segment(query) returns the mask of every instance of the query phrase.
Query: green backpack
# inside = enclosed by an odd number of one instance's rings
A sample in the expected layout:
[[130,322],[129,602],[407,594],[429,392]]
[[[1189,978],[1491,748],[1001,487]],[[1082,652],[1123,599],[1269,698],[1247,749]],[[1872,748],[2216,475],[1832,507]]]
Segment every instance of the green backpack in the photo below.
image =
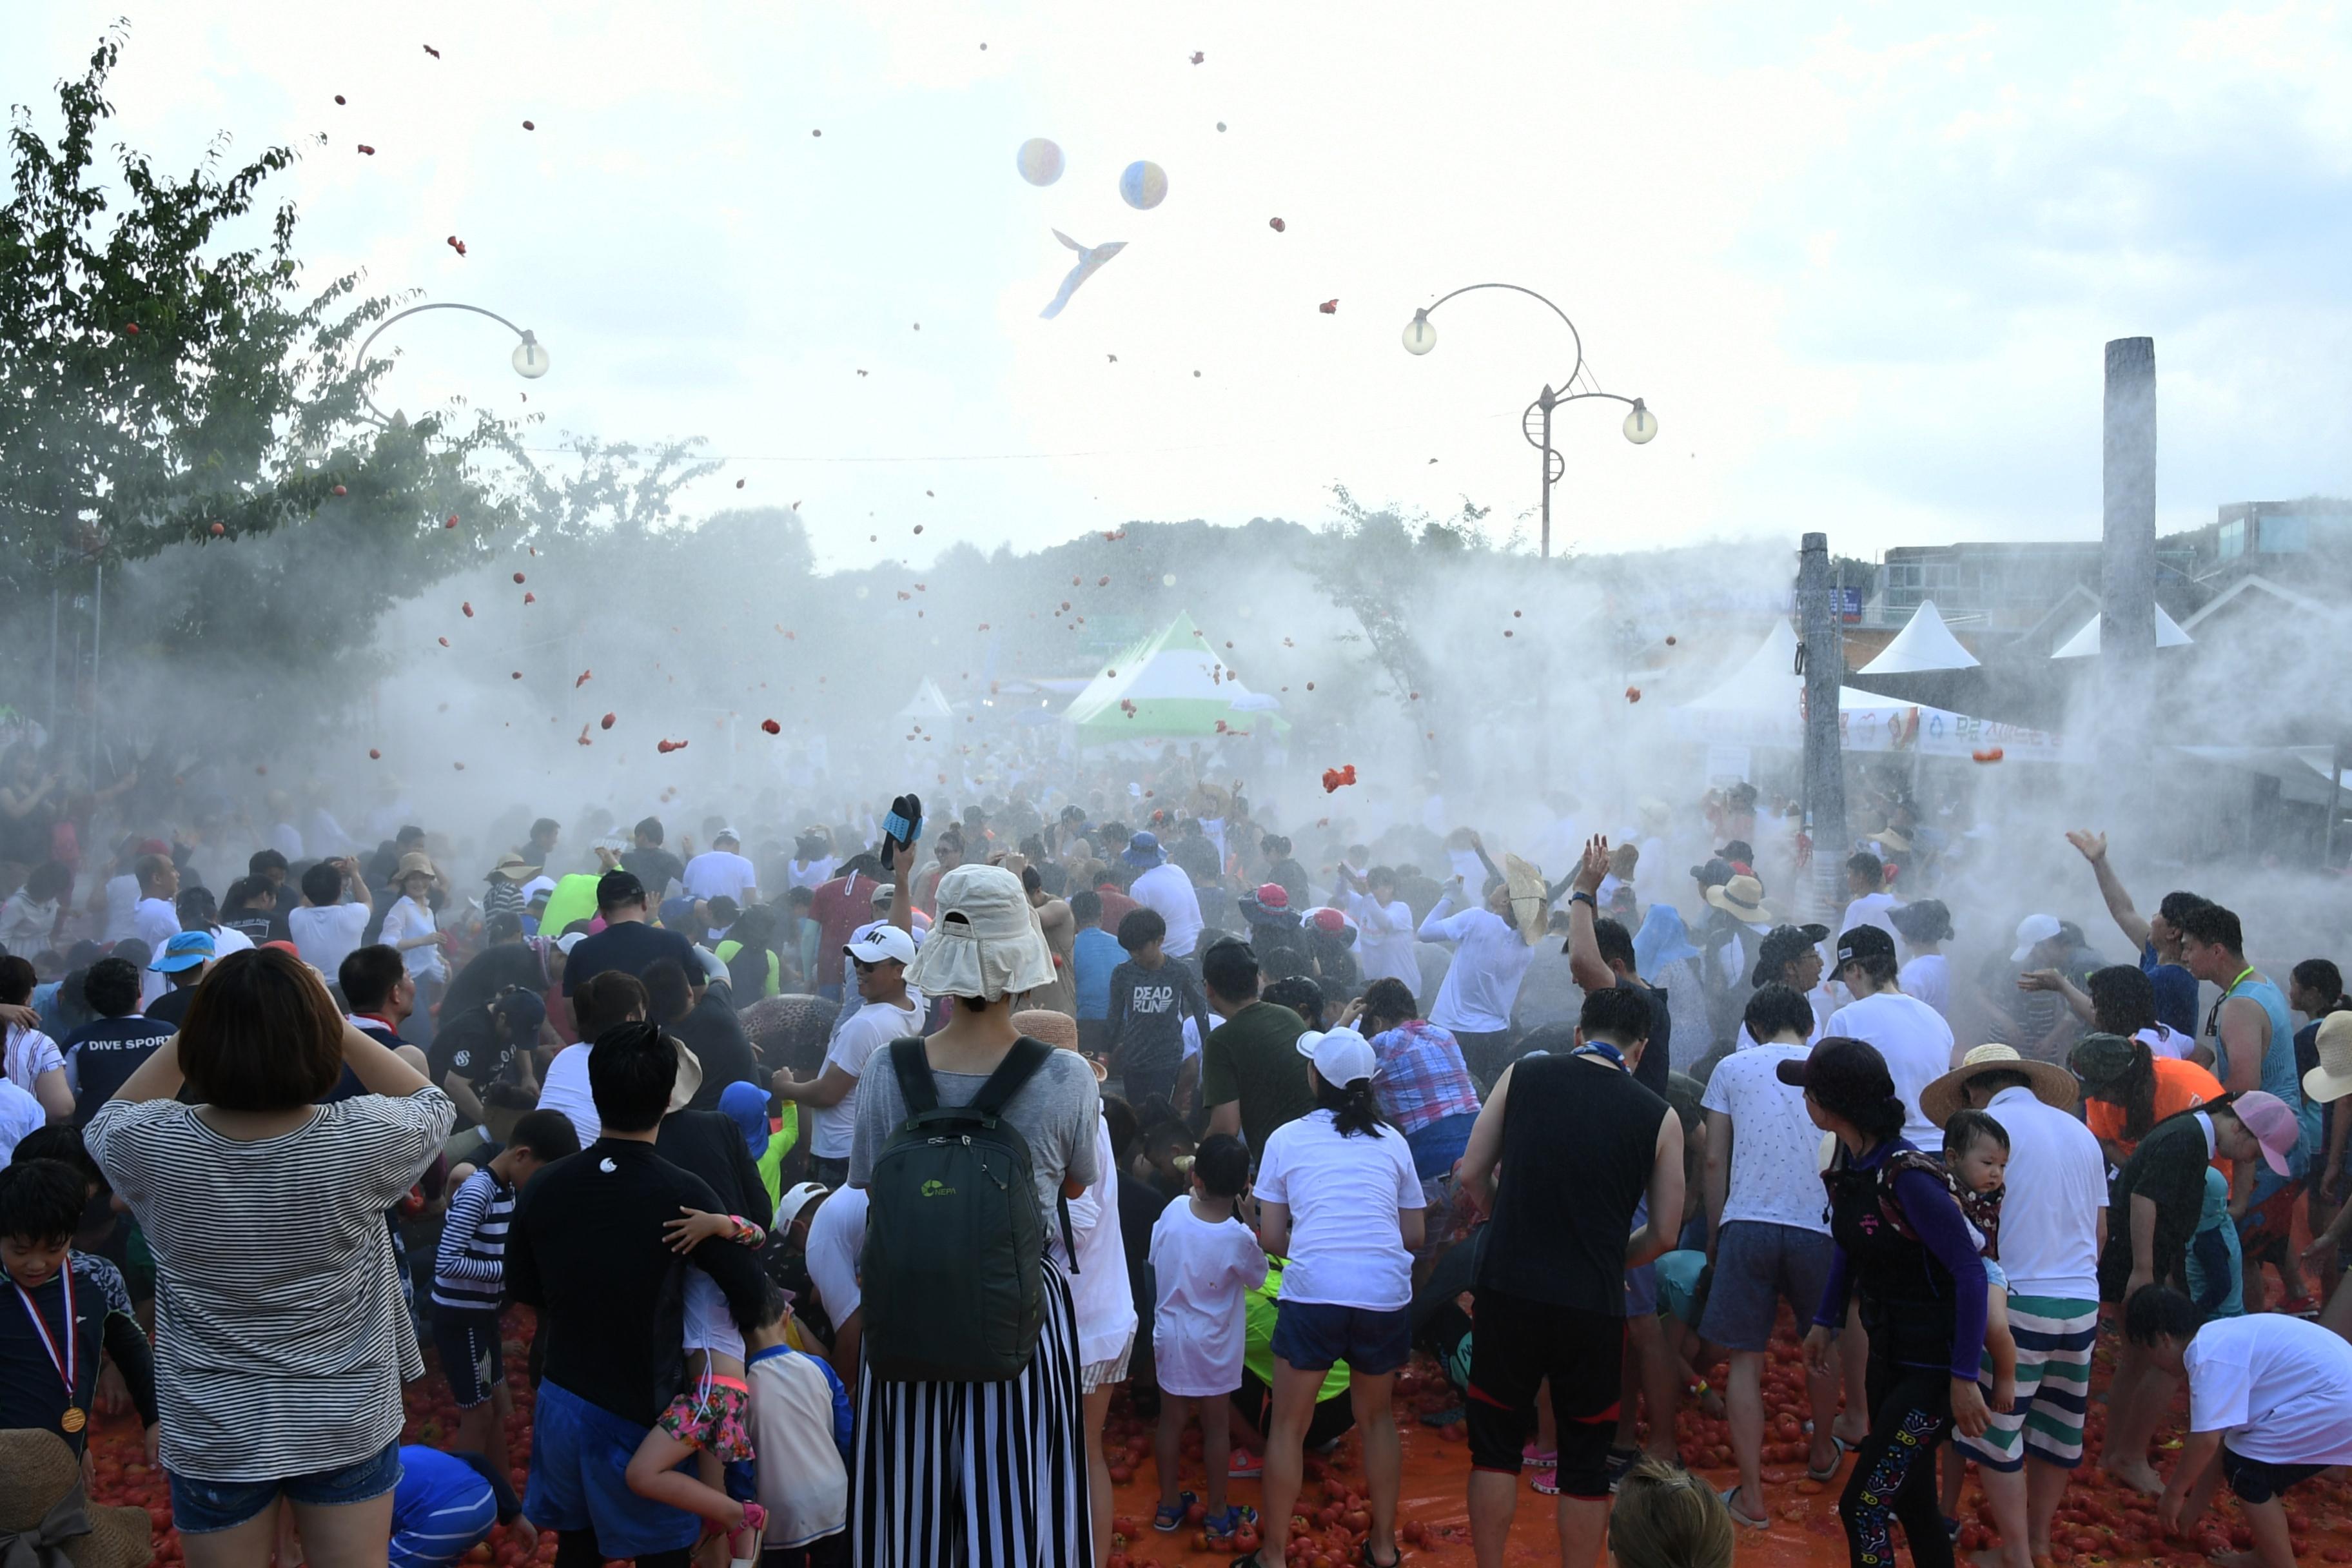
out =
[[[890,1382],[1001,1382],[1020,1376],[1030,1362],[1044,1322],[1043,1277],[1045,1236],[1028,1143],[1002,1110],[1051,1056],[1052,1047],[1024,1036],[965,1107],[940,1107],[921,1038],[899,1039],[889,1047],[890,1062],[908,1113],[876,1157],[868,1185],[867,1233],[861,1258],[865,1359],[877,1379]],[[1074,1258],[1064,1205],[1065,1249]]]

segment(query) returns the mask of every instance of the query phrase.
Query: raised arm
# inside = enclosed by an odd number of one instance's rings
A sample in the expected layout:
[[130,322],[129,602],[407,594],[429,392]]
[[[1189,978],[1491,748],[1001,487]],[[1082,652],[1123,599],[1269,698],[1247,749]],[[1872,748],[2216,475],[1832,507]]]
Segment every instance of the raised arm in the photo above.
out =
[[1609,848],[1606,837],[1595,837],[1588,841],[1574,882],[1575,894],[1568,911],[1570,925],[1569,953],[1571,979],[1586,992],[1608,989],[1615,983],[1614,975],[1598,952],[1594,895],[1609,871]]
[[2145,949],[2150,939],[2149,922],[2137,912],[2127,891],[2123,887],[2107,859],[2106,835],[2074,829],[2065,834],[2067,841],[2090,862],[2109,913],[2131,942],[2136,952]]

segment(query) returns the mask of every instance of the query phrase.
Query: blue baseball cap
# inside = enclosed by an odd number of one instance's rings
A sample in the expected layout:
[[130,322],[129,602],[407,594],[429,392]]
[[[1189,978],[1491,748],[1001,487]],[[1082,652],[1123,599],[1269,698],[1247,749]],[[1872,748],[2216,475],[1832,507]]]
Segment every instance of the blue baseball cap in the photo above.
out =
[[148,967],[152,973],[175,973],[201,966],[216,957],[215,941],[209,931],[181,931],[171,937]]

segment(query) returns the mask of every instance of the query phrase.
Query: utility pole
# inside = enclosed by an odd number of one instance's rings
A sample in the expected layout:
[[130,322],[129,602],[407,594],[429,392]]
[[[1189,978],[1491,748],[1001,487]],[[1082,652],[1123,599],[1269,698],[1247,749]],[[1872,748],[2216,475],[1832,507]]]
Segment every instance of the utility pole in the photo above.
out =
[[1806,830],[1814,847],[1812,866],[1820,901],[1825,906],[1836,903],[1832,889],[1848,846],[1838,700],[1843,675],[1843,625],[1825,532],[1803,534],[1797,589],[1805,710],[1804,775]]
[[[2150,742],[2156,646],[2156,372],[2152,338],[2137,337],[2109,341],[2105,349],[2102,591],[2095,728],[2102,756],[2138,756]],[[2109,794],[2102,804],[2115,820],[2147,820],[2149,802],[2130,769],[2108,773],[2100,786]]]

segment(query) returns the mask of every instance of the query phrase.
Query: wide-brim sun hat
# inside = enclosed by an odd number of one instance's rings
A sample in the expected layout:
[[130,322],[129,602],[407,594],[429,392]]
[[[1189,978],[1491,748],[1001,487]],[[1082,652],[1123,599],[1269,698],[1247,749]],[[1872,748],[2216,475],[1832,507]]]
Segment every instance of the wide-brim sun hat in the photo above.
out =
[[532,879],[538,873],[518,852],[509,851],[503,854],[485,879],[521,882]]
[[396,883],[412,875],[421,874],[430,878],[437,875],[429,857],[421,852],[410,852],[400,857],[393,880]]
[[675,1050],[677,1060],[677,1070],[668,1108],[671,1114],[686,1110],[700,1089],[703,1079],[703,1069],[696,1054],[681,1041],[673,1037],[668,1037],[668,1042]]
[[981,864],[958,867],[940,877],[936,894],[937,914],[929,936],[905,973],[907,985],[929,996],[950,995],[992,1001],[1045,987],[1055,978],[1053,956],[1018,877],[1000,867]]
[[1725,883],[1706,889],[1705,899],[1710,906],[1733,915],[1743,921],[1753,923],[1774,918],[1770,906],[1767,903],[1762,881],[1751,875],[1735,874]]
[[2073,1111],[2080,1101],[2080,1085],[2073,1074],[2058,1065],[2025,1058],[2006,1044],[1986,1044],[1973,1048],[1965,1056],[1961,1066],[1930,1082],[1921,1090],[1920,1104],[1924,1118],[1940,1128],[1963,1104],[1964,1087],[1974,1076],[1993,1071],[2014,1072],[2025,1077],[2040,1101],[2060,1110]]
[[1540,942],[1549,929],[1549,885],[1539,868],[1513,854],[1504,855],[1504,870],[1514,919],[1529,945]]
[[2304,1076],[2303,1086],[2306,1097],[2315,1102],[2330,1102],[2352,1095],[2352,1012],[2341,1011],[2324,1016],[2315,1035],[2319,1064]]
[[1057,1049],[1077,1052],[1079,1038],[1076,1019],[1069,1015],[1045,1008],[1030,1008],[1014,1012],[1011,1020],[1014,1027],[1021,1034],[1037,1039]]
[[78,1496],[81,1467],[58,1434],[40,1427],[0,1430],[0,1536],[8,1539],[7,1560],[47,1563],[61,1560],[78,1568],[142,1568],[153,1560],[150,1519],[142,1508],[98,1505],[82,1499],[77,1510],[59,1508]]

